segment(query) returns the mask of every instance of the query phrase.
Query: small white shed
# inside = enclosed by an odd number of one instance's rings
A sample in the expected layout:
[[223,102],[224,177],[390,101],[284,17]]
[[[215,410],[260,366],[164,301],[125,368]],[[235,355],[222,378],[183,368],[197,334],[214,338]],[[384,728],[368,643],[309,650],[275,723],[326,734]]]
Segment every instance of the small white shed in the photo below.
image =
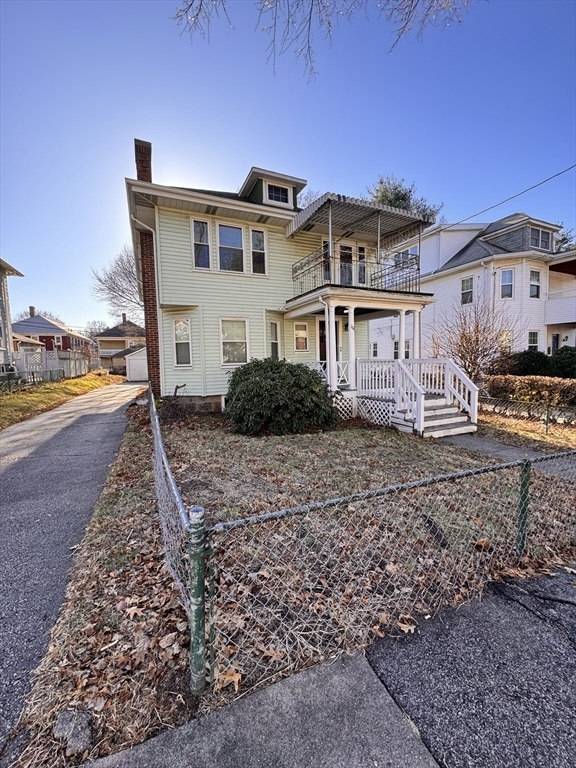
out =
[[126,377],[127,381],[148,381],[148,375],[146,351],[146,346],[125,356],[126,366]]

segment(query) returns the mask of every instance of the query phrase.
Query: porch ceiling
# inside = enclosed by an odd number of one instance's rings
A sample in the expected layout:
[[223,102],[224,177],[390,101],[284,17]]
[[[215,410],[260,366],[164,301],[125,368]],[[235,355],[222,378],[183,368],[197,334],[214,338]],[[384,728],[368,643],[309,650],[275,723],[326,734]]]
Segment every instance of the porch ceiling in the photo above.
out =
[[428,217],[423,218],[403,210],[329,192],[319,198],[306,208],[298,213],[286,227],[286,236],[292,236],[300,232],[312,232],[328,235],[330,211],[332,220],[332,232],[334,237],[345,237],[351,239],[359,239],[376,244],[380,218],[380,247],[390,248],[406,239],[415,235],[423,228],[433,223]]
[[305,315],[323,313],[325,309],[325,304],[339,308],[354,307],[356,315],[372,315],[379,317],[392,316],[398,314],[399,310],[412,311],[421,309],[435,300],[433,294],[427,293],[407,293],[356,288],[344,288],[325,285],[315,290],[288,300],[285,307],[285,317],[288,319]]

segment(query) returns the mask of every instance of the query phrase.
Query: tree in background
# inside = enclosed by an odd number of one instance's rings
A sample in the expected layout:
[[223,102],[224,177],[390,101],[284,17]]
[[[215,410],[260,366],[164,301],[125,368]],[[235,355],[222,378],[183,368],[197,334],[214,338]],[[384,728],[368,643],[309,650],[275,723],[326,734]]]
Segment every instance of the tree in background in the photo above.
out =
[[470,304],[455,303],[452,311],[441,315],[431,333],[431,338],[434,357],[448,357],[454,360],[474,383],[479,383],[483,375],[496,369],[502,360],[508,358],[513,336],[523,331],[518,328],[518,322],[503,308],[493,306],[490,300],[480,299]]
[[92,321],[88,321],[83,331],[84,335],[93,340],[95,340],[97,335],[110,327],[110,324],[103,321],[97,320]]
[[306,189],[299,194],[297,200],[297,204],[299,208],[303,209],[307,207],[322,195],[321,191],[310,189]]
[[555,252],[561,252],[571,250],[576,248],[576,235],[574,230],[563,227],[558,233],[556,242],[555,243]]
[[[37,316],[41,316],[49,320],[62,324],[65,323],[56,314],[46,310],[38,309],[33,313]],[[29,309],[18,312],[15,316],[14,315],[12,322],[16,322],[27,319],[31,316]]]
[[143,326],[144,318],[144,305],[140,298],[133,249],[126,244],[117,256],[113,259],[109,265],[101,270],[92,269],[92,294],[98,300],[107,304],[109,314],[115,317],[125,312],[129,319],[138,324]]
[[407,185],[404,179],[399,179],[392,174],[384,176],[380,175],[374,186],[367,189],[369,198],[372,202],[405,210],[423,217],[429,217],[434,222],[444,203],[435,204],[431,203],[424,198],[417,195],[415,183]]
[[[297,58],[303,59],[306,74],[314,77],[314,34],[320,32],[330,39],[335,27],[344,21],[352,22],[357,14],[367,17],[372,13],[392,24],[395,29],[396,38],[392,48],[407,34],[414,29],[420,38],[427,26],[462,22],[462,14],[475,0],[380,0],[376,3],[371,0],[252,0],[258,27],[269,35],[268,58],[274,63],[277,55],[293,50]],[[181,0],[174,17],[177,23],[193,39],[195,35],[208,36],[210,24],[215,18],[222,18],[232,26],[229,14],[229,3],[225,0]]]

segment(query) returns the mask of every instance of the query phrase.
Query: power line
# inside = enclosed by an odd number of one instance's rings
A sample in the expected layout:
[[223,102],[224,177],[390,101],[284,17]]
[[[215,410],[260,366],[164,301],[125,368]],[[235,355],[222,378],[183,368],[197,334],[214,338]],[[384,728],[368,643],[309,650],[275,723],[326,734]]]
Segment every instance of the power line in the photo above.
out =
[[456,226],[484,213],[500,206],[552,180],[576,168],[576,164],[574,164],[569,167],[541,181],[518,193],[513,195],[498,203],[488,207],[455,223],[442,227],[439,231],[443,231],[451,227]]

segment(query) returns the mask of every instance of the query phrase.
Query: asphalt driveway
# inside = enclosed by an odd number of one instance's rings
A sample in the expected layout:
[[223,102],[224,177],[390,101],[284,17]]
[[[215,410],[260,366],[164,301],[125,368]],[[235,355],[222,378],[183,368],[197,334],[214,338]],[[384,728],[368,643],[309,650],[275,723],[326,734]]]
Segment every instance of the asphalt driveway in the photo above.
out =
[[125,409],[143,387],[140,383],[108,386],[76,398],[53,410],[3,430],[0,435],[0,762],[11,730],[17,722],[29,684],[29,673],[41,660],[65,593],[73,548],[81,540],[127,424]]

